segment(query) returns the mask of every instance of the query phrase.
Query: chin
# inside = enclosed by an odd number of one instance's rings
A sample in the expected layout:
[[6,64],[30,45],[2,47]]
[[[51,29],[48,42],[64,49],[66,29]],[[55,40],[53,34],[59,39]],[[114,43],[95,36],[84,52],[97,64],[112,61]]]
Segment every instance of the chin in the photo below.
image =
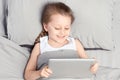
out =
[[56,42],[61,43],[64,41],[61,39],[57,39]]

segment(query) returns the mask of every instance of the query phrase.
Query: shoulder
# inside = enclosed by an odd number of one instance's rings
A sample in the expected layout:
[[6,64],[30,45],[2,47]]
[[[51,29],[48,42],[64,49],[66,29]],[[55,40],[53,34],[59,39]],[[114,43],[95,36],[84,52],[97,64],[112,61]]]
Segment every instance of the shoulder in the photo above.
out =
[[76,38],[73,38],[76,44],[81,44],[80,40]]
[[71,37],[68,37],[68,39],[71,43],[71,41],[75,43],[75,45],[80,44],[81,44],[79,39]]
[[74,39],[76,43],[80,43],[80,40],[76,38],[74,38]]
[[36,48],[40,46],[40,43],[36,43],[34,46],[34,48]]
[[39,55],[40,51],[40,43],[36,43],[34,46],[34,47],[31,54],[34,55]]
[[43,41],[48,38],[46,37],[48,36],[43,36],[45,37],[39,37],[35,40],[34,45]]
[[79,39],[75,38],[74,38],[76,46],[77,49],[81,47],[82,49],[83,46]]
[[48,36],[45,36],[40,38],[40,42],[42,42],[46,40],[48,40]]
[[48,38],[48,36],[43,36],[45,37],[40,37],[40,40],[43,40]]

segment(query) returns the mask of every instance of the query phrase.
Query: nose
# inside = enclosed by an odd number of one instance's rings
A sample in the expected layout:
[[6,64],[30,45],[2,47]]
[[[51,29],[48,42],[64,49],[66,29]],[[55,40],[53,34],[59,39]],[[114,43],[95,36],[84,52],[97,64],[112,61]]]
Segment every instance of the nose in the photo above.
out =
[[61,29],[60,32],[61,35],[64,35],[65,34],[65,30],[63,29]]

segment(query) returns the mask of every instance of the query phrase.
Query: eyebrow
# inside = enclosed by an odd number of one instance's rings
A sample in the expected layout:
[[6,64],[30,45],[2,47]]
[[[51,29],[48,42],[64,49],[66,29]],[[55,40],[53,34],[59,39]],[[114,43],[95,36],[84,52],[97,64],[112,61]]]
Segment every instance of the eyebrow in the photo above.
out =
[[[59,24],[52,24],[49,26],[57,27],[55,28],[60,28],[62,26]],[[69,28],[70,27],[69,23],[68,25],[66,25],[63,27]]]

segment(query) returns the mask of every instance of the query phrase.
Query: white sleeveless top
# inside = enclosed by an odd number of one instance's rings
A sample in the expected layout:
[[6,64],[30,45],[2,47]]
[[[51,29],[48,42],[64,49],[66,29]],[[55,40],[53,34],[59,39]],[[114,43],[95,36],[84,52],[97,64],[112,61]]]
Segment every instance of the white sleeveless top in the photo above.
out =
[[40,39],[40,48],[41,54],[45,52],[52,51],[63,50],[67,50],[65,49],[70,50],[68,49],[72,50],[76,50],[75,39],[70,37],[68,37],[68,39],[69,43],[59,48],[55,48],[49,45],[48,42],[48,36],[46,36],[41,38]]

